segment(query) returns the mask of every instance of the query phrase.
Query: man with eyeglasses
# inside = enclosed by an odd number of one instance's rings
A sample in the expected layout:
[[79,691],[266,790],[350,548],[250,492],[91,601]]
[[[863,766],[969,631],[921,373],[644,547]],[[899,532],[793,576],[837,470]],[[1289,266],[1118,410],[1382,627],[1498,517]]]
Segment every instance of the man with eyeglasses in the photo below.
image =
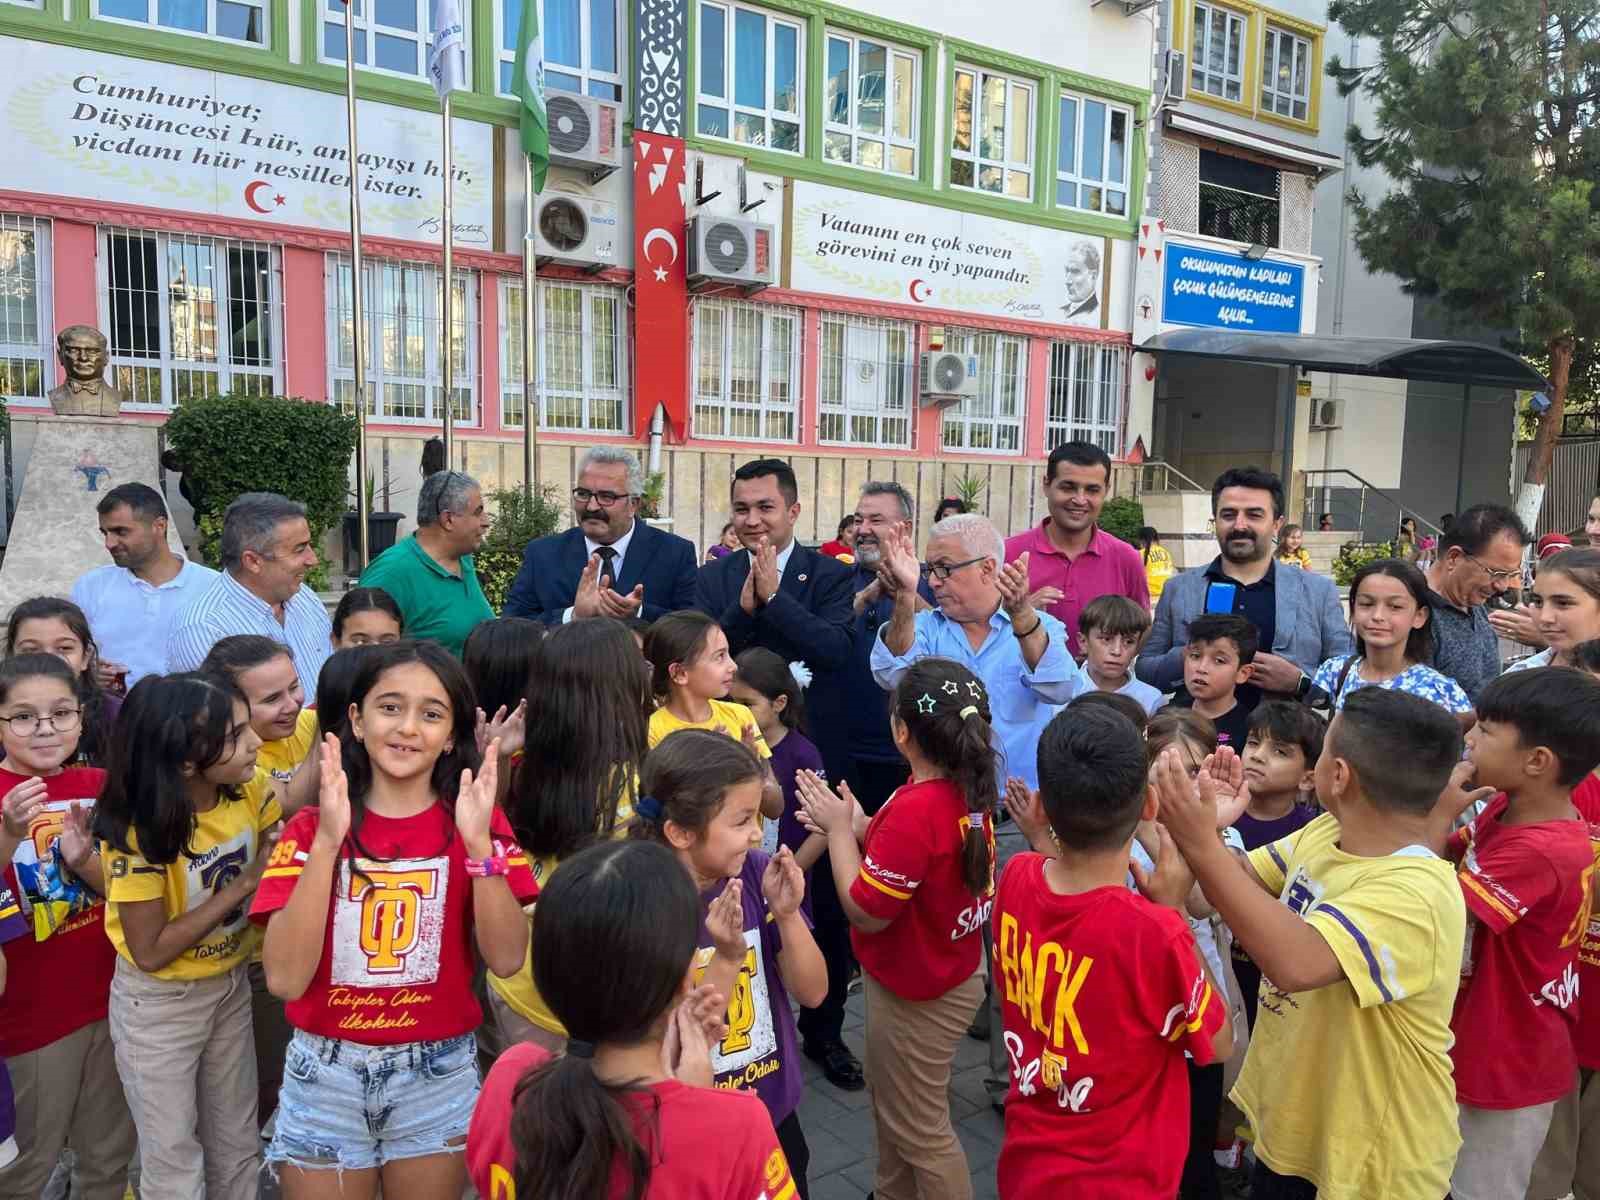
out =
[[519,573],[510,588],[502,615],[526,617],[551,625],[589,617],[642,618],[651,622],[665,613],[695,607],[696,547],[680,536],[653,527],[637,516],[646,478],[637,457],[620,447],[591,447],[580,460],[572,496],[573,526],[564,532],[537,539],[528,544]]
[[1435,669],[1455,680],[1473,701],[1484,686],[1500,673],[1502,666],[1498,638],[1486,602],[1521,587],[1523,549],[1531,539],[1515,511],[1500,505],[1477,505],[1454,517],[1440,538],[1436,559],[1428,569]]

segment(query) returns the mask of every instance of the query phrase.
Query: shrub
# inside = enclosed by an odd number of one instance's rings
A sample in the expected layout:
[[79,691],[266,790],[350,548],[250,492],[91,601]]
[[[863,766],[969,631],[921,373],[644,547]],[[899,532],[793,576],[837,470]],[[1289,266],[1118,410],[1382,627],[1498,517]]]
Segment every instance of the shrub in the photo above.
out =
[[175,410],[165,426],[166,435],[196,502],[196,519],[202,558],[213,565],[217,563],[223,516],[229,504],[241,494],[253,491],[275,492],[305,504],[314,544],[320,546],[326,532],[340,524],[347,506],[349,465],[356,446],[357,422],[355,415],[329,405],[282,397],[233,395],[191,399]]
[[1113,536],[1139,548],[1138,533],[1145,524],[1144,511],[1139,500],[1127,497],[1117,497],[1105,501],[1099,520],[1099,527]]
[[544,484],[528,496],[522,488],[503,488],[490,493],[489,500],[495,513],[491,529],[473,557],[481,588],[491,606],[498,614],[520,567],[523,551],[529,542],[556,532],[565,514],[554,484]]
[[1349,586],[1358,570],[1367,563],[1382,558],[1394,557],[1394,547],[1392,542],[1366,543],[1352,541],[1343,544],[1333,562],[1331,572],[1334,582],[1343,588]]

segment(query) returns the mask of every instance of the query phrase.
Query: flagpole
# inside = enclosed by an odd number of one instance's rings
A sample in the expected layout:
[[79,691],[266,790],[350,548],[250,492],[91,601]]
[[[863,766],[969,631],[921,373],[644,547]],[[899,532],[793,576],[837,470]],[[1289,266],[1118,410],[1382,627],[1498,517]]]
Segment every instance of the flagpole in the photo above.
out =
[[360,190],[355,77],[353,0],[346,0],[346,83],[352,274],[352,323],[354,403],[357,416],[356,475],[359,568],[364,571],[369,561],[368,502],[366,484],[367,473],[364,297],[359,194]]
[[444,396],[443,437],[447,467],[453,464],[453,325],[454,309],[452,256],[453,238],[452,90],[444,92],[442,107],[443,203],[444,240],[443,245],[443,386]]
[[536,483],[536,467],[538,411],[537,389],[535,378],[535,336],[534,323],[536,275],[536,264],[534,250],[534,224],[536,209],[532,164],[531,160],[524,155],[525,229],[523,242],[522,285],[523,308],[522,317],[522,357],[524,384],[524,424],[523,453],[526,497],[531,502]]

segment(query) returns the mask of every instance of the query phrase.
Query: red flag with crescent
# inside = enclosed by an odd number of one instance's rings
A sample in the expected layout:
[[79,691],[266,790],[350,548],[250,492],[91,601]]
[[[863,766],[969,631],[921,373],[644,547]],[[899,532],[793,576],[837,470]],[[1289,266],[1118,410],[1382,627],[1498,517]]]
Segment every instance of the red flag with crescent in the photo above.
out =
[[687,433],[689,376],[688,300],[685,239],[687,234],[685,149],[683,140],[651,132],[634,132],[634,228],[636,433],[645,433],[657,404],[664,405],[673,440],[682,441]]

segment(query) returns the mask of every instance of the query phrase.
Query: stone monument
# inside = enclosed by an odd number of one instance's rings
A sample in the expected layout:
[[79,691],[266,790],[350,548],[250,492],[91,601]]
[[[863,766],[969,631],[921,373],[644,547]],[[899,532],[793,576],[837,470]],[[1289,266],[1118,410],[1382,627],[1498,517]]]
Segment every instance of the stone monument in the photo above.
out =
[[104,335],[92,327],[79,324],[63,329],[57,339],[58,358],[66,375],[66,382],[48,392],[48,400],[57,415],[119,417],[126,395],[104,379],[108,360],[108,342]]

